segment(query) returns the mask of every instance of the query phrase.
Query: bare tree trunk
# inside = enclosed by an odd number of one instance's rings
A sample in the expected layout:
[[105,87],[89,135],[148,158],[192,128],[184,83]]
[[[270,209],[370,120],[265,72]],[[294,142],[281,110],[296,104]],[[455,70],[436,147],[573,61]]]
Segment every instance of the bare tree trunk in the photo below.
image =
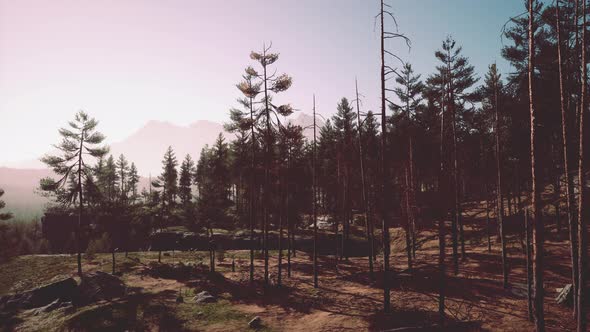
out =
[[368,203],[367,194],[366,181],[364,167],[363,142],[362,137],[362,124],[360,114],[360,103],[359,99],[358,86],[356,78],[355,79],[355,87],[356,97],[357,115],[358,131],[359,143],[358,141],[359,149],[359,156],[361,177],[362,193],[362,198],[365,217],[365,223],[367,242],[369,248],[368,252],[369,274],[371,279],[374,279],[373,254],[373,245],[371,229],[370,230],[371,224],[369,202]]
[[284,199],[283,183],[279,183],[280,190],[279,195],[280,202],[278,216],[279,214],[279,223],[278,246],[278,263],[277,286],[281,288],[282,282],[282,256],[283,252],[282,243],[283,233],[283,229]]
[[[290,176],[287,176],[287,180],[286,187],[287,185],[286,196],[286,206],[287,230],[287,275],[290,279],[291,275],[291,254],[292,248],[291,244],[292,240],[291,235],[292,225],[290,209],[291,182]],[[290,170],[291,164],[291,151],[289,147],[288,164],[288,171]]]
[[491,231],[490,218],[489,197],[489,193],[486,185],[486,224],[487,238],[488,248],[488,252],[491,252]]
[[416,229],[416,215],[415,211],[416,201],[415,180],[414,175],[414,170],[413,147],[413,132],[411,132],[409,140],[410,144],[409,145],[410,167],[410,194],[411,228],[411,233],[410,231],[411,236],[412,254],[414,261],[416,258],[416,238],[417,234]]
[[387,138],[386,97],[385,93],[386,89],[385,85],[386,81],[385,76],[385,44],[383,0],[381,0],[381,13],[380,17],[381,21],[381,148],[381,163],[380,167],[381,183],[381,200],[383,251],[383,281],[384,303],[384,312],[390,312],[390,295],[389,272],[390,239],[389,228],[389,218],[386,200],[390,199],[386,173],[387,169],[386,154]]
[[[573,313],[574,317],[577,315],[577,291],[579,283],[578,278],[578,259],[577,236],[577,224],[576,217],[574,187],[573,180],[573,176],[569,176],[569,181],[567,183],[568,204],[569,204],[568,208],[569,236],[571,253],[572,269],[572,283],[574,290]],[[578,24],[579,20],[579,4],[578,0],[575,0],[574,4],[575,6],[574,20],[575,32],[575,58],[579,57],[578,49],[579,47],[579,28]],[[577,124],[579,120],[579,103],[576,103],[576,112],[575,123]],[[570,156],[566,154],[565,149],[564,150],[564,161],[568,161]],[[578,84],[581,83],[579,79],[579,75],[576,70],[576,80]],[[568,175],[569,175],[569,167],[564,164],[564,168]],[[567,140],[564,145],[567,149]],[[562,124],[562,130],[564,128]]]
[[112,274],[114,275],[116,271],[116,262],[115,251],[113,247],[112,252]]
[[411,273],[412,267],[412,259],[411,238],[410,234],[411,230],[410,203],[409,186],[410,188],[409,181],[408,167],[405,167],[405,202],[406,218],[405,237],[406,243],[407,259],[408,269]]
[[543,278],[543,273],[544,269],[543,258],[544,229],[541,214],[542,207],[540,193],[543,189],[539,180],[540,172],[540,168],[535,158],[537,146],[538,148],[539,138],[536,134],[536,114],[534,104],[534,80],[535,58],[534,23],[534,0],[529,0],[528,7],[529,13],[528,39],[529,43],[528,53],[529,57],[528,70],[529,96],[530,120],[530,142],[531,146],[530,153],[531,158],[532,208],[531,215],[532,219],[533,243],[534,248],[533,263],[534,287],[534,307],[536,331],[541,332],[545,330],[543,299],[544,295]]
[[438,194],[440,201],[440,214],[438,224],[439,250],[439,257],[438,261],[439,269],[439,317],[441,326],[445,325],[445,303],[446,271],[445,256],[446,258],[445,225],[446,212],[448,207],[446,203],[446,194],[443,188],[443,182],[445,169],[444,165],[445,165],[444,155],[445,151],[444,146],[444,124],[445,126],[444,117],[445,106],[444,97],[444,92],[441,99],[441,113],[440,136],[440,165],[438,175]]
[[80,146],[78,160],[78,192],[79,198],[78,221],[78,225],[76,233],[77,260],[78,274],[81,278],[82,274],[81,253],[81,235],[83,208],[83,200],[82,175],[82,158],[84,145],[83,145],[85,137],[84,135],[84,131],[82,131],[80,139]]
[[501,257],[502,265],[503,285],[504,289],[508,287],[508,270],[507,261],[506,242],[504,229],[503,216],[504,207],[503,209],[502,184],[502,156],[500,148],[500,119],[498,103],[498,87],[495,80],[494,82],[494,98],[495,120],[495,136],[497,179],[497,189],[498,215],[497,215],[501,241]]
[[527,293],[527,302],[528,316],[530,321],[534,320],[533,316],[532,280],[531,254],[530,224],[528,216],[528,209],[526,209],[524,218],[525,236],[525,244],[526,266]]
[[[453,86],[450,59],[451,59],[450,48],[448,51],[448,57],[447,68],[449,80],[447,83],[449,96],[448,107],[450,111],[452,132],[453,170],[453,179],[454,201],[452,228],[453,261],[454,273],[456,276],[459,271],[458,248],[458,232],[461,222],[461,206],[459,194],[459,182],[458,159],[457,143],[456,122],[456,117],[454,101]],[[460,237],[462,252],[461,251],[462,258],[464,255],[464,246],[463,239]]]
[[252,122],[251,126],[251,138],[252,142],[251,149],[251,165],[250,188],[250,209],[249,213],[250,231],[250,256],[249,277],[250,282],[254,282],[254,243],[255,233],[254,229],[255,219],[255,199],[256,177],[256,142],[254,120],[253,99],[251,96],[250,101],[250,121]]
[[318,288],[318,272],[317,255],[318,257],[317,248],[317,196],[316,191],[317,193],[316,174],[316,136],[316,119],[315,98],[315,94],[313,97],[313,124],[314,130],[313,153],[313,168],[312,172],[313,190],[312,194],[313,200],[314,235],[313,256],[313,267],[314,277],[313,275],[314,288]]
[[584,311],[586,291],[585,286],[585,273],[587,249],[586,246],[586,225],[585,221],[586,215],[586,210],[584,205],[587,203],[585,196],[586,185],[585,174],[586,170],[585,166],[584,145],[586,137],[584,116],[587,110],[586,94],[587,86],[586,43],[586,0],[582,1],[582,17],[581,55],[582,63],[582,81],[579,119],[579,155],[578,204],[578,221],[577,228],[578,234],[577,238],[578,250],[578,270],[577,309],[577,332],[586,331],[586,312]]
[[[265,285],[269,285],[269,260],[268,241],[269,213],[270,197],[269,193],[270,187],[270,159],[271,152],[270,148],[271,140],[270,114],[267,81],[267,68],[265,63],[263,67],[264,91],[265,101],[266,138],[265,151],[265,163],[264,186],[264,209],[263,232],[264,232],[263,239],[264,263],[264,279]],[[263,57],[266,58],[266,48],[263,44]]]

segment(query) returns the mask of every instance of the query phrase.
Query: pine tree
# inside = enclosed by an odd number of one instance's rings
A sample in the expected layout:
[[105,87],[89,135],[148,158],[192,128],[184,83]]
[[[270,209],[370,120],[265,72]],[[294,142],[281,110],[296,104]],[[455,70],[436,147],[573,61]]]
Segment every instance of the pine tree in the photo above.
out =
[[449,114],[450,120],[446,123],[450,123],[452,131],[452,165],[454,200],[452,230],[454,273],[458,274],[458,247],[457,234],[459,231],[459,239],[461,243],[461,256],[465,258],[465,250],[463,232],[459,171],[458,131],[457,124],[466,103],[475,99],[475,95],[468,90],[478,81],[474,75],[474,67],[470,65],[468,59],[462,55],[462,48],[456,45],[456,41],[449,36],[443,41],[441,49],[435,52],[435,56],[442,64],[436,68],[438,72],[428,78],[428,84],[433,87],[441,87],[438,93],[446,101],[446,110]]
[[138,198],[138,185],[140,178],[138,174],[138,171],[134,163],[135,162],[132,162],[129,170],[128,189],[131,194],[131,199],[132,203],[136,203],[135,202]]
[[406,174],[405,203],[406,216],[407,220],[405,229],[406,237],[406,246],[408,261],[408,268],[412,269],[412,250],[415,246],[416,242],[415,237],[415,218],[412,205],[415,196],[414,189],[414,181],[413,176],[414,172],[413,149],[414,151],[413,143],[414,139],[413,134],[413,123],[416,110],[422,101],[422,93],[424,89],[424,85],[420,80],[420,75],[415,75],[411,64],[406,63],[400,73],[400,76],[396,77],[396,82],[401,86],[394,88],[395,93],[400,101],[400,105],[391,104],[395,109],[401,110],[405,124],[402,124],[404,133],[407,139],[407,155],[405,163]]
[[107,160],[107,161],[103,170],[104,172],[104,176],[105,189],[106,195],[108,199],[108,202],[113,203],[117,198],[119,175],[117,171],[117,166],[115,160],[111,154]]
[[127,201],[129,189],[128,185],[129,163],[123,154],[121,154],[118,159],[116,163],[117,172],[119,181],[119,185],[120,199],[122,201]]
[[191,188],[193,175],[195,166],[191,156],[187,154],[180,167],[180,176],[178,189],[179,193],[179,197],[181,201],[181,204],[185,207],[191,202],[192,198],[192,192]]
[[479,92],[483,98],[484,107],[493,111],[495,120],[494,122],[495,144],[497,182],[496,187],[497,216],[500,233],[503,283],[504,288],[508,288],[508,269],[506,243],[506,239],[504,223],[504,203],[502,181],[502,166],[504,162],[501,149],[501,119],[499,101],[504,89],[500,73],[498,72],[496,64],[490,65],[488,73],[486,74],[484,86],[482,86]]
[[351,180],[352,176],[352,169],[355,153],[355,149],[354,145],[355,141],[357,127],[355,122],[356,116],[347,98],[342,98],[337,106],[337,112],[332,118],[337,138],[337,151],[338,165],[341,165],[342,177],[339,190],[342,194],[340,198],[340,211],[343,234],[342,232],[341,252],[342,258],[348,259],[348,252],[347,248],[350,234],[350,225],[352,217]]
[[168,147],[168,148],[164,155],[162,162],[162,172],[158,179],[161,185],[162,191],[163,206],[168,212],[174,207],[176,199],[178,192],[178,185],[177,181],[178,177],[178,173],[177,169],[178,163],[172,147]]
[[97,146],[104,141],[105,136],[96,130],[98,123],[94,118],[90,118],[83,110],[75,114],[74,121],[68,122],[71,129],[63,128],[59,130],[62,140],[59,144],[55,146],[61,153],[61,155],[46,155],[40,160],[51,168],[61,178],[56,181],[54,179],[48,178],[41,180],[41,189],[48,191],[58,191],[65,186],[69,185],[73,185],[77,187],[76,191],[71,194],[67,203],[78,203],[78,225],[76,233],[77,260],[78,266],[78,274],[82,275],[81,252],[81,246],[80,242],[82,221],[84,210],[83,189],[83,181],[92,170],[87,164],[88,160],[84,160],[85,155],[95,158],[99,158],[103,156],[108,152],[108,148],[103,146]]
[[[261,103],[264,105],[260,112],[260,116],[264,124],[263,139],[265,149],[264,158],[264,171],[263,208],[264,212],[263,227],[264,272],[264,279],[267,286],[269,282],[268,257],[268,236],[269,216],[271,208],[270,183],[270,170],[272,166],[272,156],[273,134],[275,124],[273,120],[277,115],[286,116],[290,115],[294,111],[289,104],[279,105],[272,104],[272,94],[277,94],[288,90],[291,86],[292,82],[292,78],[285,74],[278,75],[269,73],[269,67],[279,59],[279,55],[274,53],[269,53],[272,45],[268,47],[264,45],[261,53],[251,51],[250,58],[258,63],[262,69],[262,74],[252,69],[248,75],[255,77],[261,81],[259,93],[263,94],[263,99]],[[280,126],[279,122],[275,126]]]
[[533,243],[534,248],[533,255],[534,300],[533,300],[536,331],[541,332],[545,330],[543,302],[544,293],[543,284],[543,273],[544,269],[543,260],[544,225],[541,219],[542,208],[541,201],[541,193],[542,188],[539,178],[540,167],[535,157],[538,147],[539,137],[536,133],[536,119],[534,86],[535,56],[535,46],[534,29],[535,23],[534,19],[535,13],[533,0],[528,0],[528,12],[529,16],[528,35],[528,69],[530,124],[530,138],[531,174],[532,190],[531,194],[532,204],[531,217],[532,221]]

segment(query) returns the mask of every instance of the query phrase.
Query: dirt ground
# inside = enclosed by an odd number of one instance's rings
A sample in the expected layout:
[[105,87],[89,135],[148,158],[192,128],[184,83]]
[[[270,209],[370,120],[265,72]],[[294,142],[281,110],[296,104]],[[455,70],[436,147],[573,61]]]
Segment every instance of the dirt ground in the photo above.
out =
[[[255,316],[261,317],[265,331],[377,331],[412,326],[430,326],[438,321],[438,240],[432,229],[421,229],[418,236],[422,244],[417,251],[413,269],[408,271],[401,229],[392,229],[392,268],[391,313],[382,313],[381,260],[377,261],[374,281],[369,275],[367,258],[359,257],[338,261],[332,256],[319,257],[319,288],[313,289],[311,258],[308,253],[298,252],[292,260],[292,274],[288,277],[285,258],[282,287],[276,286],[277,272],[276,253],[270,260],[272,285],[265,287],[263,283],[263,259],[256,259],[256,281],[249,283],[247,251],[225,252],[226,259],[217,265],[218,277],[212,278],[164,279],[146,273],[147,263],[156,260],[157,253],[130,253],[131,260],[118,253],[118,267],[126,284],[137,290],[133,318],[142,323],[131,328],[136,330],[171,331],[177,330],[220,331],[248,330],[247,322]],[[500,252],[496,237],[492,237],[492,250],[488,253],[485,220],[485,215],[476,210],[465,218],[466,256],[461,260],[458,275],[453,274],[450,240],[450,235],[447,241],[447,281],[446,295],[448,331],[461,330],[452,324],[461,321],[470,321],[476,324],[462,330],[487,331],[533,331],[533,324],[528,320],[526,290],[525,261],[518,235],[509,237],[508,258],[510,269],[508,290],[502,287]],[[569,251],[565,226],[559,237],[551,226],[546,240],[545,303],[547,331],[573,331],[575,326],[571,309],[555,303],[556,289],[569,282]],[[75,275],[75,256],[23,256],[10,263],[13,267],[58,258],[62,264],[49,263],[41,274],[24,277],[26,272],[5,272],[2,291],[7,293],[29,288],[36,283],[35,278],[48,278],[57,273],[51,266],[58,266],[62,274]],[[188,295],[182,304],[176,303],[178,294],[194,294],[205,289],[220,299],[216,307],[196,307]],[[36,330],[43,318],[24,311],[5,329]],[[163,262],[207,262],[204,253],[167,253]],[[85,259],[85,269],[110,271],[109,255],[103,254],[91,260]],[[77,313],[77,318],[62,316],[59,321],[67,321],[69,329],[100,330],[96,325],[78,325],[84,317]],[[109,302],[93,319],[105,320],[104,314],[114,320],[116,308]],[[231,272],[230,257],[236,257],[236,272]],[[5,271],[12,267],[6,265],[1,268]]]

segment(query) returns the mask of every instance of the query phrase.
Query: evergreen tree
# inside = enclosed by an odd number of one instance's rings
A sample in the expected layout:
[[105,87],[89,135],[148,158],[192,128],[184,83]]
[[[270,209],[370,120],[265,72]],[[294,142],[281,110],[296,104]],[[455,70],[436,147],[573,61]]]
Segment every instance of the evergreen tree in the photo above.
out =
[[183,206],[187,206],[191,202],[192,198],[192,192],[191,188],[193,175],[195,166],[193,160],[188,153],[185,158],[181,164],[180,170],[179,189],[179,197]]
[[129,170],[128,185],[128,190],[131,194],[131,199],[132,203],[136,203],[135,202],[138,198],[138,185],[140,178],[138,174],[138,171],[134,163],[135,162],[132,162]]
[[458,122],[461,122],[466,111],[465,104],[475,101],[477,96],[470,90],[477,81],[474,74],[474,67],[470,65],[468,59],[462,55],[462,47],[458,46],[453,38],[449,36],[443,41],[441,49],[435,52],[436,57],[441,63],[437,68],[437,72],[428,78],[428,85],[437,89],[434,93],[442,98],[446,101],[446,110],[451,121],[447,121],[451,127],[452,158],[451,162],[452,176],[453,174],[452,187],[454,192],[452,213],[453,217],[452,228],[454,272],[458,274],[458,248],[457,233],[459,233],[459,239],[461,243],[461,256],[465,258],[465,252],[461,205],[460,181],[459,176],[460,173],[458,140],[459,134]]
[[269,284],[268,255],[268,236],[269,218],[271,209],[270,182],[270,172],[272,165],[273,137],[273,132],[281,125],[280,122],[275,123],[273,119],[278,119],[278,115],[285,116],[292,114],[293,110],[290,104],[278,105],[274,104],[272,100],[273,95],[286,91],[292,86],[292,78],[286,74],[277,75],[269,73],[270,68],[279,58],[279,54],[274,53],[270,53],[271,46],[267,47],[263,45],[262,52],[251,52],[250,58],[258,63],[262,69],[262,73],[258,73],[255,69],[251,69],[248,74],[260,80],[260,91],[254,91],[249,94],[258,93],[263,94],[263,99],[260,103],[264,105],[260,112],[261,121],[264,123],[263,142],[265,150],[264,157],[264,168],[265,172],[264,176],[263,205],[264,214],[263,225],[263,248],[265,260],[264,269],[264,276],[265,284]]
[[127,160],[123,154],[121,154],[118,159],[116,163],[117,172],[119,181],[119,185],[120,199],[122,201],[126,201],[128,197],[129,190],[128,186],[129,164]]
[[96,130],[98,123],[94,118],[90,118],[84,111],[79,111],[75,116],[74,121],[68,122],[71,129],[63,128],[59,130],[62,139],[61,143],[55,146],[60,151],[61,155],[45,155],[41,160],[51,168],[61,178],[56,181],[50,178],[41,179],[41,189],[55,192],[68,185],[77,187],[77,189],[69,195],[67,201],[61,202],[71,204],[77,201],[78,205],[78,216],[77,239],[76,243],[77,251],[78,275],[82,274],[80,234],[81,230],[82,219],[84,211],[83,189],[83,181],[91,173],[91,169],[84,157],[85,155],[94,158],[99,158],[103,156],[108,152],[108,148],[103,146],[97,146],[104,141],[105,136]]
[[165,208],[169,211],[174,207],[176,199],[178,192],[178,186],[177,181],[178,177],[178,173],[177,169],[178,163],[172,147],[168,147],[168,148],[164,155],[162,162],[162,174],[158,177],[158,181],[162,189],[162,197]]

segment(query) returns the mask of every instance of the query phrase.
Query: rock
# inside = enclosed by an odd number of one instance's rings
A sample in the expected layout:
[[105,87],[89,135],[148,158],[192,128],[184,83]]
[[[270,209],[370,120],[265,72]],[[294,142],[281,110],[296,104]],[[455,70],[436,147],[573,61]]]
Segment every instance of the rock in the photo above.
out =
[[37,315],[41,313],[46,313],[54,311],[58,309],[64,308],[65,311],[71,311],[74,309],[72,303],[70,302],[63,302],[59,299],[56,299],[56,300],[49,304],[45,306],[35,309],[36,310],[32,314]]
[[257,329],[262,327],[262,321],[260,317],[259,316],[255,316],[248,324],[248,325],[250,328]]
[[62,300],[70,300],[75,296],[77,285],[76,281],[72,278],[67,278],[56,282],[36,288],[32,290],[21,293],[5,296],[0,298],[0,309],[5,309],[12,310],[38,308],[39,307],[45,306],[59,299]]
[[573,288],[572,284],[566,284],[563,288],[559,289],[557,289],[558,293],[555,300],[559,304],[570,306],[573,302]]
[[203,292],[198,293],[194,298],[195,303],[209,303],[216,302],[216,298],[206,291],[201,291]]
[[89,273],[82,276],[82,280],[78,288],[78,292],[76,302],[83,305],[101,300],[110,300],[114,298],[121,297],[126,294],[126,287],[123,281],[119,278],[110,274],[98,271],[93,273]]

